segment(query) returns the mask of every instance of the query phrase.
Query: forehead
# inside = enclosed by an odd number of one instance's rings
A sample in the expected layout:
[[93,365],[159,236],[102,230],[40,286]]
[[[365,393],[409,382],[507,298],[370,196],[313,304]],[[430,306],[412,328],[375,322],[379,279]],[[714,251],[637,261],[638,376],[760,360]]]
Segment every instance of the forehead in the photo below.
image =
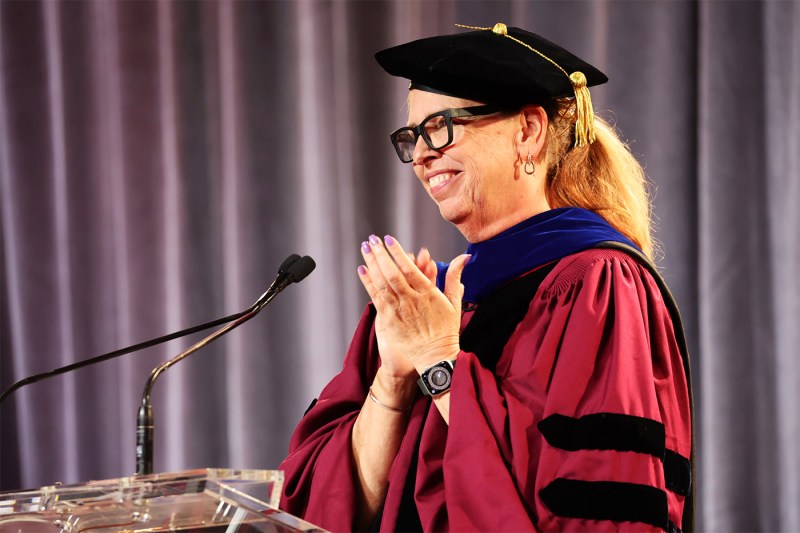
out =
[[471,100],[415,89],[409,91],[408,102],[408,116],[409,124],[417,124],[429,115],[445,109],[467,107],[479,105],[482,103]]

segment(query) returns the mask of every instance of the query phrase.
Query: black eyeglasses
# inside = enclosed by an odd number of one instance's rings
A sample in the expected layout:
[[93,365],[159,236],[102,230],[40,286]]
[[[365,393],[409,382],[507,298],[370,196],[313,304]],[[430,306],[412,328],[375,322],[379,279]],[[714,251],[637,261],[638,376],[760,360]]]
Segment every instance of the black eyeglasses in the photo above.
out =
[[433,150],[440,150],[453,143],[453,126],[452,119],[457,118],[488,115],[511,110],[508,108],[495,105],[482,105],[463,108],[446,109],[429,115],[417,127],[402,127],[391,134],[391,140],[400,159],[404,164],[413,161],[413,153],[419,137],[423,138],[428,147]]

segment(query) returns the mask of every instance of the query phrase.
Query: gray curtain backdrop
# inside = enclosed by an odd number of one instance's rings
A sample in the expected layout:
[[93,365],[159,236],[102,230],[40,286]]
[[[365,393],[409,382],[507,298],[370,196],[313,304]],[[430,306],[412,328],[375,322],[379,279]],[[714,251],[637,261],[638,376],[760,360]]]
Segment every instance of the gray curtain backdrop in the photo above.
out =
[[[288,253],[311,254],[319,265],[307,280],[283,293],[260,316],[167,372],[155,386],[156,472],[202,467],[275,468],[285,454],[291,431],[316,393],[338,370],[351,333],[367,298],[356,277],[360,243],[369,233],[396,235],[409,249],[427,245],[438,259],[450,259],[465,247],[458,233],[442,220],[408,168],[396,160],[387,133],[404,123],[406,82],[385,76],[373,59],[374,51],[411,39],[454,30],[454,22],[488,27],[499,21],[538,32],[593,62],[608,74],[612,82],[593,91],[595,108],[618,125],[652,179],[662,271],[681,305],[692,350],[697,413],[699,500],[702,529],[713,531],[800,531],[800,361],[800,63],[800,3],[792,1],[293,1],[1,1],[0,12],[0,389],[21,378],[247,308],[262,292]],[[148,371],[201,337],[197,335],[18,390],[0,408],[0,489],[7,490],[122,476],[134,473],[135,415]]]

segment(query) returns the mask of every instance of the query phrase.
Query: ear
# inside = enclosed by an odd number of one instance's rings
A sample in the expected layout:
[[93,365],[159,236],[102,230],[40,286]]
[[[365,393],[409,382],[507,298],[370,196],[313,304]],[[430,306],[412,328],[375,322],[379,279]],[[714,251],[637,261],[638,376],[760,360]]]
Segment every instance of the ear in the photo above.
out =
[[520,119],[520,129],[517,136],[517,150],[522,161],[526,160],[528,155],[532,155],[535,161],[540,161],[540,154],[544,145],[549,121],[546,112],[541,106],[533,105],[529,105],[522,108],[519,115]]

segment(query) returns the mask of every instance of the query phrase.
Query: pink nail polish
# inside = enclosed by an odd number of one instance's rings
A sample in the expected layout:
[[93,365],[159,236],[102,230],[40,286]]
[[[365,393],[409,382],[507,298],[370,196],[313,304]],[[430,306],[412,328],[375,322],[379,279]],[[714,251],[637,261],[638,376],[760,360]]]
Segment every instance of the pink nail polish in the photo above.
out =
[[369,236],[369,243],[374,246],[380,244],[380,240],[375,234]]
[[365,266],[363,265],[359,265],[357,269],[359,274],[363,276],[364,275],[367,273],[367,270]]
[[369,243],[365,241],[361,243],[361,249],[363,253],[367,254],[371,252],[371,248]]
[[387,235],[384,237],[384,241],[387,246],[393,246],[395,243],[395,241],[393,237],[389,235]]

